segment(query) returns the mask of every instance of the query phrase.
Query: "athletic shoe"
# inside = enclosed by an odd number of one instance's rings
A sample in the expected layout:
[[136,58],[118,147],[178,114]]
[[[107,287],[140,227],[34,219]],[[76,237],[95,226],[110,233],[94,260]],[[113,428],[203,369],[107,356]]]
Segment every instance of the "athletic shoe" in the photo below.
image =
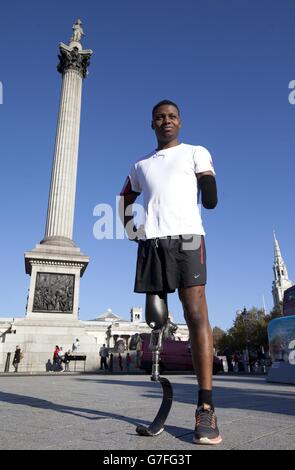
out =
[[196,422],[195,427],[195,431],[193,439],[193,442],[197,444],[213,445],[220,444],[222,441],[217,424],[217,418],[215,413],[211,406],[206,404],[204,404],[197,408],[195,415]]

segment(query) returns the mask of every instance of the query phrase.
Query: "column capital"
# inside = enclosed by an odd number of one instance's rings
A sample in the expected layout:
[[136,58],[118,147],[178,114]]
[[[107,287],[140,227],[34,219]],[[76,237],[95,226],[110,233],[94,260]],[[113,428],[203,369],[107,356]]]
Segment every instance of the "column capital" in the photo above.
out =
[[80,44],[72,42],[69,46],[63,43],[59,44],[60,52],[59,56],[60,61],[57,67],[58,72],[62,74],[69,70],[73,70],[79,73],[83,79],[86,77],[88,73],[87,67],[89,66],[90,62],[90,58],[93,51],[89,49],[85,50],[82,49]]

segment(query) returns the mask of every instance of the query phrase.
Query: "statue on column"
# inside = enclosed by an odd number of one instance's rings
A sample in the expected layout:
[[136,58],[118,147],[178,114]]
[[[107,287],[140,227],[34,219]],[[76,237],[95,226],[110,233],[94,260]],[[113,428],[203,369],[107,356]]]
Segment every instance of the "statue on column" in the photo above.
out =
[[82,23],[80,19],[78,19],[75,24],[74,24],[72,28],[73,30],[73,36],[71,37],[71,41],[80,42],[83,35],[84,36],[85,36],[84,32],[82,28]]

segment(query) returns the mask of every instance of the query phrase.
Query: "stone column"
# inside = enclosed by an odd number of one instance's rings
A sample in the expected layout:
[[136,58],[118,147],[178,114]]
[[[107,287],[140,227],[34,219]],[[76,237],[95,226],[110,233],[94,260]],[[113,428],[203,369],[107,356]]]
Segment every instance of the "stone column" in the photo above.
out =
[[62,87],[60,101],[49,197],[47,215],[47,220],[44,239],[32,250],[25,253],[25,265],[27,274],[31,275],[30,290],[27,305],[27,318],[34,321],[47,321],[60,325],[64,322],[78,321],[80,280],[90,260],[72,240],[73,232],[79,138],[82,86],[83,79],[87,76],[87,69],[92,50],[83,50],[80,41],[83,33],[81,20],[77,20],[73,27],[74,33],[68,45],[60,43],[59,63],[57,69],[62,75]]
[[74,214],[78,157],[79,136],[81,107],[82,85],[83,78],[87,76],[87,68],[92,51],[90,50],[82,50],[81,43],[72,40],[68,46],[62,43],[60,45],[60,50],[58,70],[62,75],[62,87],[57,128],[49,198],[47,216],[45,235],[44,240],[40,243],[63,246],[75,246],[72,240],[73,234]]

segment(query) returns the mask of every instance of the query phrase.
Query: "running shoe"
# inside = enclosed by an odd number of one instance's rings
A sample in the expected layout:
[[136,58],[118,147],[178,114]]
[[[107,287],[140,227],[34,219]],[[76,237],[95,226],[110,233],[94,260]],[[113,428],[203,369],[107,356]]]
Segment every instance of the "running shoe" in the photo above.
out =
[[217,418],[215,413],[209,404],[204,404],[197,408],[195,415],[196,422],[195,427],[195,431],[193,439],[193,442],[197,444],[213,445],[220,444],[222,441],[217,424]]

